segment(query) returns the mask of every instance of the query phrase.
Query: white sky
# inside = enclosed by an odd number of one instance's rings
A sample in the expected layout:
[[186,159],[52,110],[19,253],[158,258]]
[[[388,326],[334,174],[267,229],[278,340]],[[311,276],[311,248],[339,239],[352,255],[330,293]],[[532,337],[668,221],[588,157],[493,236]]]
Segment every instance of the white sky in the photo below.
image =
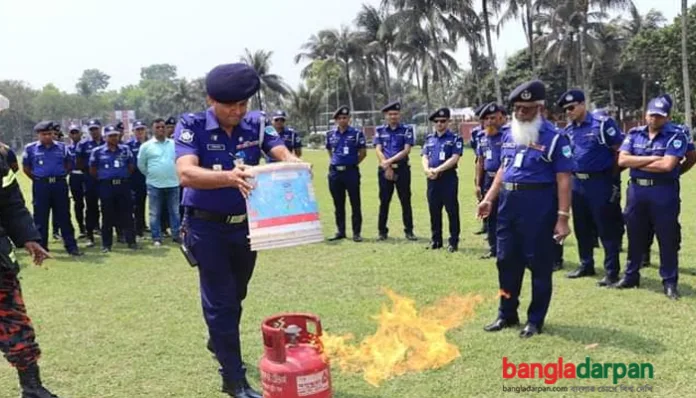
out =
[[[0,79],[24,80],[38,89],[51,81],[64,91],[74,92],[75,83],[84,69],[97,68],[111,76],[109,90],[139,82],[140,67],[156,63],[170,63],[176,65],[180,76],[191,78],[200,77],[217,64],[237,61],[245,48],[273,50],[272,72],[281,75],[293,88],[299,83],[302,66],[294,63],[294,56],[310,35],[322,29],[352,24],[355,16],[363,3],[378,5],[381,0],[203,0],[178,2],[173,0],[0,0]],[[494,46],[500,66],[505,58],[526,45],[521,24],[512,21],[502,32]],[[633,0],[643,14],[651,8],[659,8],[670,22],[680,11],[680,0]],[[456,57],[462,64],[467,63],[467,46],[462,46]]]

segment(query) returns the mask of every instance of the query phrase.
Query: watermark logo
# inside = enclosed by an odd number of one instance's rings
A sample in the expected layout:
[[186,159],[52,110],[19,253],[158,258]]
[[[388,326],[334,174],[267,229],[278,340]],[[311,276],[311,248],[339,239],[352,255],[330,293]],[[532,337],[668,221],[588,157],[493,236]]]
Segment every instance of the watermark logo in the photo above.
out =
[[586,357],[584,362],[577,364],[570,362],[565,362],[561,356],[557,362],[543,363],[522,363],[516,364],[503,357],[502,364],[502,379],[543,379],[545,384],[554,384],[560,379],[610,379],[614,385],[620,380],[625,378],[634,379],[654,379],[654,366],[649,363],[605,363],[593,362],[590,357]]

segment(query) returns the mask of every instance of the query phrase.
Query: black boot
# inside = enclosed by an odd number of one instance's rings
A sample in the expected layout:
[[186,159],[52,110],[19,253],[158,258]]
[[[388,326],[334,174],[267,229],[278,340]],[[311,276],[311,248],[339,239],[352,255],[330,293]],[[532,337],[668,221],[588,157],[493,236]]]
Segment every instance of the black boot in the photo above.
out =
[[251,388],[249,384],[246,379],[236,381],[231,381],[223,380],[222,392],[226,393],[235,398],[263,398],[263,396],[258,392]]
[[37,364],[33,364],[24,370],[18,370],[20,385],[22,393],[21,398],[60,398],[53,394],[45,388],[42,385],[39,372],[39,368]]

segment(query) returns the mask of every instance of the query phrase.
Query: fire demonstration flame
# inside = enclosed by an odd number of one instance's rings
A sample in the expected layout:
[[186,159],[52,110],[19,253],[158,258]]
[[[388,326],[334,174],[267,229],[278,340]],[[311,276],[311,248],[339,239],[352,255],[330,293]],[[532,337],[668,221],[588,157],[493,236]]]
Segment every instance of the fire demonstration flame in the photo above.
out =
[[434,304],[417,311],[414,300],[399,295],[388,289],[384,290],[392,302],[392,309],[383,304],[380,314],[372,318],[378,321],[378,329],[374,335],[365,338],[357,346],[347,343],[353,339],[353,335],[336,336],[325,333],[322,337],[324,353],[345,372],[354,373],[362,372],[365,380],[376,388],[385,380],[411,372],[416,372],[443,367],[460,356],[459,348],[447,341],[446,332],[459,326],[466,320],[473,318],[477,306],[485,300],[479,295],[451,295],[440,300]]

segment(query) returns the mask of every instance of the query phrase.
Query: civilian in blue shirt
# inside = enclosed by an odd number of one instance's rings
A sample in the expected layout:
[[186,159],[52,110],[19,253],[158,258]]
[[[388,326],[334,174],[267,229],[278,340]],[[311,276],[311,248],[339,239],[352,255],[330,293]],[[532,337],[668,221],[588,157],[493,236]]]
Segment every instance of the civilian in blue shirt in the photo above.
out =
[[657,236],[660,253],[660,274],[665,295],[671,299],[678,300],[678,256],[681,240],[681,230],[678,219],[680,212],[680,205],[679,164],[686,155],[689,140],[683,130],[668,122],[671,106],[663,97],[651,99],[648,105],[647,112],[648,125],[631,129],[621,146],[618,163],[620,167],[630,168],[630,180],[624,213],[628,238],[628,260],[624,277],[614,286],[620,289],[638,287],[640,283],[640,266],[645,250],[649,244],[651,226]]
[[[147,193],[146,180],[142,172],[137,167],[130,177],[130,185],[133,198],[134,230],[136,235],[142,237],[146,229],[145,214],[145,209]],[[144,122],[138,120],[134,122],[132,127],[134,132],[134,137],[127,144],[132,154],[134,159],[137,159],[141,145],[147,141],[147,128]]]
[[463,142],[461,137],[448,129],[448,125],[451,113],[449,108],[441,108],[430,115],[429,120],[435,123],[435,131],[427,136],[421,152],[422,165],[427,179],[427,195],[431,226],[431,242],[427,248],[434,250],[443,248],[442,225],[442,208],[444,207],[448,216],[450,233],[447,250],[451,253],[457,251],[460,235],[460,224],[458,194],[458,187],[457,164],[463,152]]
[[624,229],[624,224],[620,201],[620,185],[617,185],[619,170],[617,163],[618,150],[623,140],[623,134],[613,119],[597,117],[586,110],[584,93],[580,90],[572,89],[562,94],[556,104],[565,111],[570,123],[565,127],[565,133],[570,138],[574,163],[572,195],[573,222],[580,260],[580,267],[566,275],[570,278],[576,278],[595,275],[593,251],[597,233],[604,249],[604,261],[605,277],[597,283],[604,287],[612,285],[618,281],[620,269],[619,256]]
[[85,175],[82,170],[77,168],[76,159],[77,147],[82,138],[82,133],[79,126],[72,124],[69,128],[69,135],[71,143],[66,145],[70,158],[72,166],[69,178],[69,187],[73,202],[73,209],[78,225],[80,234],[79,239],[86,237],[85,220]]
[[378,175],[380,205],[379,210],[378,224],[379,240],[386,240],[388,236],[387,222],[390,204],[395,188],[401,204],[405,236],[407,240],[415,241],[417,239],[413,232],[413,221],[411,201],[411,173],[409,161],[409,155],[412,147],[415,143],[415,138],[413,128],[400,123],[401,113],[401,102],[395,101],[381,108],[388,124],[377,127],[373,141],[379,162]]
[[221,366],[220,373],[223,380],[223,392],[235,398],[261,398],[261,394],[252,389],[247,380],[243,362],[239,328],[243,302],[255,266],[257,253],[251,250],[247,236],[249,232],[245,199],[254,188],[248,180],[252,175],[246,168],[258,165],[263,152],[280,161],[301,161],[292,155],[274,130],[265,128],[265,115],[258,111],[247,112],[248,101],[260,89],[260,78],[253,68],[245,64],[237,63],[217,66],[206,75],[207,100],[211,107],[204,112],[184,114],[177,125],[174,136],[177,159],[177,170],[181,184],[185,189],[183,201],[186,213],[183,228],[184,241],[182,251],[190,265],[198,267],[203,311],[210,335],[209,345]]
[[91,154],[89,163],[91,175],[98,180],[99,188],[99,197],[102,208],[102,253],[111,252],[113,240],[113,230],[116,226],[121,230],[129,249],[137,249],[133,227],[132,202],[129,178],[135,168],[133,156],[127,145],[119,144],[120,132],[113,126],[107,124],[104,129],[105,144],[94,149]]
[[493,201],[499,198],[497,233],[497,264],[501,295],[497,319],[485,327],[485,331],[494,332],[519,324],[518,310],[520,294],[525,268],[531,268],[532,292],[527,322],[520,334],[520,338],[528,338],[542,332],[552,293],[553,241],[561,242],[570,234],[569,225],[571,190],[571,173],[573,169],[572,151],[568,137],[542,116],[545,102],[546,90],[544,83],[536,80],[519,85],[509,96],[509,102],[515,107],[510,129],[503,138],[501,157],[502,164],[491,187],[478,208],[479,216],[485,217],[490,214]]
[[[160,221],[162,234],[163,236],[168,237],[170,236],[168,230],[170,227],[169,220],[170,222],[170,217],[168,213],[168,209],[165,207],[162,212],[162,216]],[[169,138],[173,138],[173,134],[178,120],[174,117],[169,117],[164,123],[165,135]],[[179,219],[183,221],[184,215],[184,206],[179,206]],[[183,200],[183,194],[184,190],[183,186],[180,186],[179,191],[179,202],[181,203]]]
[[89,121],[88,128],[90,137],[77,144],[76,153],[76,157],[77,169],[82,171],[85,175],[85,196],[86,208],[85,227],[88,240],[87,247],[94,247],[94,231],[99,229],[99,187],[98,180],[89,173],[89,162],[92,151],[97,147],[104,144],[101,133],[102,127],[100,120],[93,119]]
[[[476,152],[477,166],[475,175],[476,179],[477,197],[482,198],[486,195],[491,186],[501,164],[502,139],[506,128],[504,128],[506,120],[505,115],[505,109],[501,106],[493,102],[491,102],[482,109],[479,115],[484,125],[483,135],[479,139]],[[489,252],[483,255],[481,259],[495,258],[497,250],[496,236],[497,222],[497,200],[492,203],[490,214],[485,218]]]
[[33,181],[32,188],[34,221],[41,236],[41,244],[48,252],[48,233],[49,213],[53,212],[55,221],[63,234],[63,240],[66,251],[73,256],[81,256],[74,235],[74,230],[70,218],[70,204],[66,176],[71,168],[71,160],[65,144],[54,141],[54,127],[56,123],[49,121],[39,122],[33,129],[38,135],[38,140],[27,145],[24,150],[23,169],[26,175]]
[[330,162],[328,179],[330,192],[334,203],[337,232],[329,241],[334,241],[346,238],[345,213],[345,199],[347,191],[350,202],[352,214],[352,220],[353,241],[362,242],[361,232],[362,220],[360,189],[360,177],[359,165],[366,156],[366,141],[363,132],[350,125],[350,109],[346,106],[341,106],[335,112],[333,116],[337,126],[326,134],[326,148],[330,158]]

